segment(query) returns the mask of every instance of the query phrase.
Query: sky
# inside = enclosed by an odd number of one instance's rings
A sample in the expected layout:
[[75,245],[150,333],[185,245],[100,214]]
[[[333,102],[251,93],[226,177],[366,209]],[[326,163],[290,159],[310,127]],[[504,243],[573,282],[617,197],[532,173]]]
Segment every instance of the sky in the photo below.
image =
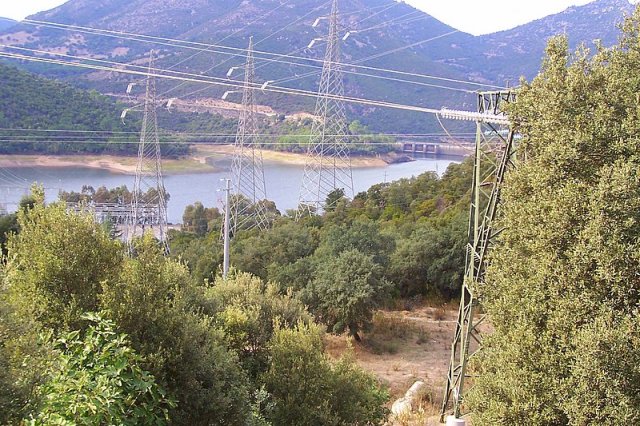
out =
[[560,12],[573,5],[584,5],[594,0],[443,0],[404,0],[409,4],[428,13],[443,22],[457,29],[476,35],[485,34],[508,29],[553,14]]
[[[430,0],[405,0],[405,2],[432,15],[443,22],[460,30],[477,35],[489,33],[511,28],[548,15],[560,12],[570,6],[586,4],[593,0]],[[65,0],[0,0],[0,16],[16,19],[20,19],[37,12],[50,9],[65,2]]]

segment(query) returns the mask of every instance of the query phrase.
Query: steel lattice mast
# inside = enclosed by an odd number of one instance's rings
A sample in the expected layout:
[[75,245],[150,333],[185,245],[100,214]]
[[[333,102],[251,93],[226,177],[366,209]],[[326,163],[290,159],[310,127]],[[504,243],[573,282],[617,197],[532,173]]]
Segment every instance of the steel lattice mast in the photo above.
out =
[[250,39],[245,66],[245,74],[243,92],[243,101],[239,119],[232,165],[232,173],[233,195],[231,199],[231,233],[235,234],[238,230],[255,228],[266,229],[269,225],[264,202],[266,195],[262,152],[256,136],[258,128],[254,83],[255,79],[255,70],[253,50],[253,38]]
[[305,215],[316,213],[327,207],[325,201],[328,195],[336,189],[342,189],[347,196],[353,197],[353,182],[348,142],[348,129],[344,103],[340,99],[344,94],[343,76],[340,63],[340,56],[337,0],[334,0],[330,17],[329,34],[315,111],[315,119],[312,129],[312,136],[310,141],[299,200],[298,218]]
[[146,230],[151,229],[156,237],[163,245],[168,253],[167,228],[167,205],[166,194],[162,176],[161,153],[158,132],[156,86],[155,78],[151,76],[153,69],[154,61],[153,50],[150,55],[145,97],[144,114],[142,124],[134,186],[132,197],[131,216],[128,239],[130,244],[134,238],[142,235]]
[[515,101],[515,92],[485,92],[478,95],[478,113],[466,113],[459,111],[448,111],[442,114],[445,118],[476,121],[477,130],[476,135],[474,171],[468,233],[469,241],[467,248],[465,274],[456,328],[451,348],[451,356],[441,413],[441,422],[452,407],[454,417],[459,418],[463,413],[465,379],[471,378],[467,369],[469,360],[480,348],[481,338],[478,328],[485,319],[484,315],[475,315],[479,304],[478,289],[484,284],[487,261],[487,254],[498,231],[494,226],[500,200],[501,190],[506,171],[515,164],[514,134],[501,107],[502,103]]

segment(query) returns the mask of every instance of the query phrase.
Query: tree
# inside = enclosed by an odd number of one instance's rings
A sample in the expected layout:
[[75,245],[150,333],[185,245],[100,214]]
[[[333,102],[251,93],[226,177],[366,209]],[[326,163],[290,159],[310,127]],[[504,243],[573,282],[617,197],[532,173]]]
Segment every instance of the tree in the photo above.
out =
[[38,336],[37,325],[30,321],[26,321],[16,318],[13,308],[7,299],[6,283],[2,283],[0,287],[0,424],[18,424],[33,408],[30,399],[34,388],[42,381],[44,374],[44,368],[40,368],[40,363],[45,364],[50,357],[49,348],[45,348],[37,343]]
[[39,425],[62,424],[111,424],[134,425],[161,425],[168,424],[168,409],[175,404],[165,396],[164,390],[157,385],[153,376],[140,367],[141,359],[130,346],[125,336],[115,332],[115,324],[97,315],[86,315],[82,318],[91,323],[85,332],[76,331],[66,332],[52,342],[55,353],[55,361],[48,371],[49,380],[36,390],[41,402],[38,411],[28,424]]
[[388,398],[388,393],[379,385],[374,377],[358,368],[350,357],[346,357],[333,364],[323,352],[322,335],[323,331],[318,325],[299,323],[293,328],[284,328],[278,325],[269,346],[270,359],[269,368],[261,377],[267,391],[271,394],[275,407],[269,418],[275,425],[355,425],[359,424],[382,425],[386,419],[387,411],[384,405]]
[[313,254],[318,245],[318,234],[315,230],[292,221],[278,223],[271,229],[252,235],[240,236],[233,241],[232,250],[234,266],[243,271],[251,273],[265,280],[273,280],[278,270],[303,258]]
[[395,243],[393,238],[381,233],[380,228],[375,222],[364,220],[357,220],[352,223],[346,223],[341,225],[329,224],[324,230],[323,240],[315,254],[322,257],[331,256],[337,256],[346,251],[351,250],[357,250],[364,254],[372,256],[374,261],[381,266],[386,267],[389,261],[389,253],[393,251]]
[[224,331],[230,347],[238,353],[245,369],[253,379],[267,368],[268,345],[274,333],[274,325],[277,321],[284,327],[292,327],[300,322],[307,323],[312,322],[312,318],[308,313],[302,303],[291,294],[282,295],[276,285],[270,283],[266,284],[258,278],[246,273],[233,272],[227,279],[217,278],[214,284],[206,290],[207,305],[204,311],[214,316],[216,322]]
[[474,424],[635,424],[640,418],[638,399],[640,371],[636,368],[640,353],[634,328],[639,322],[640,286],[640,174],[639,143],[640,78],[637,73],[640,62],[640,13],[639,9],[627,20],[619,46],[609,49],[599,47],[593,57],[584,48],[569,56],[565,38],[551,39],[540,75],[530,84],[523,84],[518,100],[509,112],[521,136],[520,149],[528,159],[507,177],[499,226],[504,229],[493,252],[486,285],[480,290],[495,331],[483,343],[483,348],[475,366],[478,377],[466,401],[475,413]]
[[467,215],[463,213],[454,216],[444,224],[438,225],[429,222],[417,224],[410,236],[399,240],[397,246],[391,257],[388,275],[389,279],[395,283],[403,297],[410,297],[418,294],[451,296],[456,293],[461,286],[464,273],[464,256],[467,239]]
[[129,335],[133,346],[145,359],[143,366],[153,373],[159,382],[177,402],[177,407],[170,412],[174,424],[193,425],[226,424],[242,424],[251,413],[245,409],[249,404],[248,382],[235,353],[228,348],[223,330],[217,327],[213,318],[199,313],[203,302],[201,290],[194,285],[186,267],[175,261],[164,257],[162,249],[151,235],[145,235],[136,248],[137,258],[126,260],[118,281],[106,282],[101,301],[109,317],[117,323],[119,329]]
[[337,203],[346,199],[345,192],[343,188],[338,188],[329,192],[325,200],[325,210],[328,212],[335,211]]
[[121,243],[111,240],[101,227],[94,223],[92,215],[67,212],[63,204],[54,204],[46,207],[40,202],[30,210],[20,211],[18,215],[19,234],[11,235],[8,242],[8,253],[5,271],[9,294],[18,314],[35,320],[46,327],[80,329],[80,316],[86,312],[98,310],[98,298],[103,282],[113,281],[122,261]]
[[196,202],[192,205],[187,205],[183,214],[183,231],[192,232],[197,235],[202,236],[212,229],[213,221],[220,218],[221,214],[217,208],[205,208],[201,202]]
[[204,237],[198,237],[194,234],[170,230],[170,239],[172,257],[185,263],[192,275],[195,281],[201,283],[207,280],[213,281],[221,267],[223,259],[223,253],[222,246],[219,241],[219,234],[213,231]]
[[303,294],[311,307],[325,323],[329,325],[335,333],[340,333],[347,329],[357,340],[361,340],[358,331],[369,328],[375,309],[379,308],[389,295],[391,285],[382,276],[382,267],[374,262],[373,256],[364,254],[356,250],[348,250],[322,263],[318,268],[315,279]]

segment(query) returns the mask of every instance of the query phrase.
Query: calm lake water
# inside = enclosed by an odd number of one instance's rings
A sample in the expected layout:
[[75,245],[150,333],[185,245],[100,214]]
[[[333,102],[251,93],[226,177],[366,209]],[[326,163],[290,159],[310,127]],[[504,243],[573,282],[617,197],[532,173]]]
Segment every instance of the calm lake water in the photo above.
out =
[[[47,201],[56,201],[59,191],[80,191],[83,185],[90,185],[96,188],[103,185],[110,188],[126,184],[129,189],[133,188],[134,177],[130,175],[116,174],[109,171],[76,167],[52,168],[42,167],[0,168],[0,202],[10,211],[14,211],[21,197],[26,194],[31,183],[37,182],[45,186]],[[225,184],[220,180],[229,176],[230,160],[221,160],[217,165],[221,172],[171,175],[165,176],[165,186],[170,195],[168,206],[168,218],[170,223],[181,223],[183,210],[188,205],[200,200],[206,207],[222,205],[223,194],[220,190]],[[375,184],[416,176],[427,171],[434,171],[441,175],[451,163],[458,163],[460,159],[450,158],[422,158],[412,162],[389,165],[385,167],[358,168],[353,170],[354,189],[356,193],[366,190]],[[265,175],[268,198],[274,201],[281,212],[297,207],[303,170],[302,166],[265,163]]]

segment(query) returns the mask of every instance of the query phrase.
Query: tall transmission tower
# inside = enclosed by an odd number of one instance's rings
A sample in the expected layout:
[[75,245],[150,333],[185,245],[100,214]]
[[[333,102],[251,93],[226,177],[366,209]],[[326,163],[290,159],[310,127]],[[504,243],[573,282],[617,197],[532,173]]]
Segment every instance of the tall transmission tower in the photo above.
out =
[[144,107],[144,113],[141,132],[132,201],[128,240],[131,245],[133,238],[143,235],[145,231],[152,230],[155,236],[161,242],[167,254],[169,250],[167,236],[167,205],[166,194],[162,175],[161,154],[158,132],[157,114],[156,82],[152,74],[154,63],[153,50],[150,55]]
[[266,229],[269,225],[266,209],[263,202],[266,198],[266,188],[264,175],[262,151],[257,140],[257,110],[255,102],[255,90],[254,86],[255,74],[255,68],[253,50],[253,38],[250,39],[246,60],[242,107],[239,118],[232,163],[232,172],[233,194],[231,198],[231,235],[235,234],[238,230],[255,228]]
[[337,0],[333,0],[332,9],[329,21],[329,33],[315,111],[315,118],[302,181],[297,217],[316,213],[328,207],[325,203],[328,195],[335,190],[343,190],[345,195],[353,197],[353,181],[347,134],[348,130],[344,102],[340,99],[344,94],[343,76],[340,63],[340,41],[338,23],[338,9]]
[[513,131],[502,109],[504,103],[515,101],[515,92],[484,92],[478,94],[478,113],[467,113],[460,111],[443,111],[442,116],[446,118],[476,121],[475,157],[468,233],[469,241],[467,246],[465,273],[457,322],[453,341],[451,347],[451,355],[445,391],[441,411],[441,422],[450,411],[457,420],[463,415],[465,379],[472,379],[468,370],[469,359],[480,349],[481,341],[479,327],[485,319],[485,315],[477,315],[478,306],[481,302],[477,291],[485,284],[485,273],[487,265],[487,255],[499,230],[494,227],[499,205],[502,186],[507,170],[514,166],[516,154]]

